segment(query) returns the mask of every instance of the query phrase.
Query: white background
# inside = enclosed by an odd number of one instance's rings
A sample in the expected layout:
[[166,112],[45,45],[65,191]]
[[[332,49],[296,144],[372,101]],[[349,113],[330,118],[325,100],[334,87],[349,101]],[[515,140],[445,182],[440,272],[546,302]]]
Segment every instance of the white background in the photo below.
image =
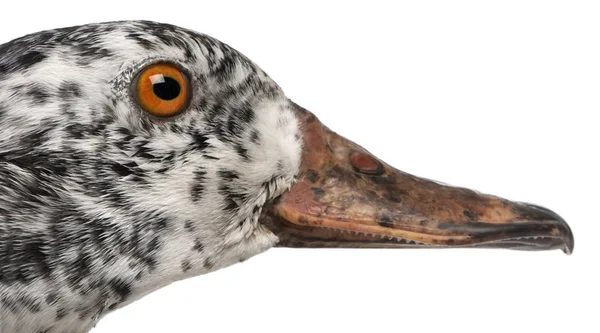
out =
[[62,4],[58,1],[13,1],[2,4],[1,42],[43,29],[118,19],[148,19],[171,23],[212,35],[240,50],[267,71],[295,101],[317,114],[325,124],[369,149],[384,160],[404,171],[512,199],[544,205],[558,212],[570,223],[576,239],[574,255],[568,257],[559,251],[529,253],[504,250],[301,250],[275,249],[234,267],[171,285],[103,319],[93,333],[126,332],[509,332],[599,332],[600,193],[599,133],[600,91],[600,11],[593,1],[439,1],[339,3],[299,1],[295,4],[216,1],[151,1],[111,3],[99,0]]

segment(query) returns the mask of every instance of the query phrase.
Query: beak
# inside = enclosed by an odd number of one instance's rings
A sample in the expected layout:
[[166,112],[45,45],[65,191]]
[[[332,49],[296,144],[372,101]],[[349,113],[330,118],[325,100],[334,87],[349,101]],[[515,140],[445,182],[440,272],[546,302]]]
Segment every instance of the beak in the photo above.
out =
[[384,163],[356,144],[328,129],[311,113],[294,104],[303,135],[303,153],[298,182],[290,190],[265,209],[261,222],[279,237],[278,247],[357,247],[380,248],[425,247],[490,247],[526,250],[540,250],[561,249],[569,255],[573,250],[574,239],[570,228],[562,218],[548,209],[529,204],[514,202],[462,188],[448,186],[402,172]]

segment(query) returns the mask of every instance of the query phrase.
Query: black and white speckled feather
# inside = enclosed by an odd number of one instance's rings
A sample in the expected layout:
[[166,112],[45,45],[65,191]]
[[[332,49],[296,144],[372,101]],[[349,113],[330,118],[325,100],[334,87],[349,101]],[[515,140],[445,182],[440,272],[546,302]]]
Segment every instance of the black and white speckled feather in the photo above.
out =
[[[298,172],[301,146],[297,121],[283,92],[264,72],[237,51],[210,37],[173,26],[149,22],[112,22],[40,32],[0,45],[0,332],[86,332],[103,315],[176,280],[204,273],[239,262],[272,246],[277,237],[256,222],[262,206],[291,186]],[[142,67],[160,60],[178,64],[189,75],[193,98],[187,110],[167,121],[153,117],[139,108],[130,94],[133,77]]]

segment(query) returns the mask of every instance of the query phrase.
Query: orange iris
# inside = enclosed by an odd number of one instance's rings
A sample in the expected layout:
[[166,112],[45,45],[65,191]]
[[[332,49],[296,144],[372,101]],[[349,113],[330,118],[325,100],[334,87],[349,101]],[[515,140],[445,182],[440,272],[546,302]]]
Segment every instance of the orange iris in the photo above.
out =
[[169,117],[174,115],[183,110],[187,105],[189,98],[188,80],[182,71],[173,65],[164,63],[160,63],[151,65],[144,69],[138,77],[136,90],[138,103],[146,111],[158,117]]

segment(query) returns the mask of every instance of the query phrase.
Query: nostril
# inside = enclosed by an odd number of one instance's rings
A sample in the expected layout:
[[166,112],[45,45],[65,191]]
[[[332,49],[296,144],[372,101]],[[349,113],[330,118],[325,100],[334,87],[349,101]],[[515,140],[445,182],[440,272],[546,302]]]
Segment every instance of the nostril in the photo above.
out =
[[383,167],[381,163],[374,158],[366,154],[359,152],[353,152],[350,156],[350,161],[355,171],[366,174],[373,175],[378,175],[382,173]]

